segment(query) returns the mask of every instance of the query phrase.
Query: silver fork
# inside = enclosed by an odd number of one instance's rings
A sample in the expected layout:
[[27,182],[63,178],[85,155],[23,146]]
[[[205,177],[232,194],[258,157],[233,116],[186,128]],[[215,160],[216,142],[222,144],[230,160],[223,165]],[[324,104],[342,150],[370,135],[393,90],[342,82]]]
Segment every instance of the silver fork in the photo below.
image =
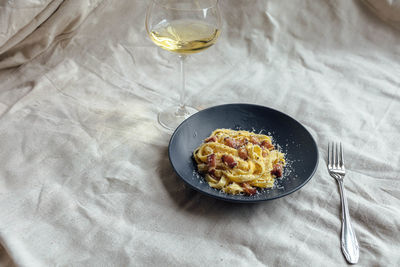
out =
[[357,239],[351,223],[347,200],[344,189],[343,183],[346,172],[344,164],[344,154],[342,145],[340,142],[340,148],[338,148],[338,145],[333,142],[330,144],[328,144],[328,163],[327,167],[330,175],[338,181],[341,201],[342,211],[342,222],[341,241],[341,245],[342,251],[348,262],[352,264],[357,264],[359,257],[359,247]]

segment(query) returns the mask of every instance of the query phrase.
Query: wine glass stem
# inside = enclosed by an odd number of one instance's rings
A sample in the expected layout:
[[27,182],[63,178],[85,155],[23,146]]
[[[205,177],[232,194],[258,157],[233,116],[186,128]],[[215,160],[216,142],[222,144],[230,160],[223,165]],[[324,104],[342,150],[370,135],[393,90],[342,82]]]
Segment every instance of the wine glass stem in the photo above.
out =
[[185,103],[185,60],[187,56],[185,55],[179,55],[180,63],[181,80],[180,99],[179,108],[178,113],[184,113],[186,104]]

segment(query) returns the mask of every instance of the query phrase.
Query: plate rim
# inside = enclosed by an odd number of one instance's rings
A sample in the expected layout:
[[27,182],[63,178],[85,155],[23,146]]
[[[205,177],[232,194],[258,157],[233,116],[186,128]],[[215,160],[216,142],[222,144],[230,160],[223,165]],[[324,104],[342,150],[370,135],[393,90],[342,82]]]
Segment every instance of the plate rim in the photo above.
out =
[[[318,146],[313,136],[304,125],[297,120],[291,116],[283,112],[269,107],[256,104],[242,103],[231,103],[227,104],[223,104],[209,107],[202,110],[190,116],[180,123],[178,127],[174,131],[169,141],[168,146],[168,154],[169,162],[173,169],[176,175],[187,184],[191,188],[201,193],[202,194],[216,199],[234,203],[256,203],[278,199],[284,197],[297,191],[307,184],[315,174],[318,168],[319,164],[319,151]],[[287,117],[293,120],[297,123],[308,133],[311,138],[313,144],[316,149],[316,163],[311,173],[308,178],[304,180],[304,182],[297,187],[291,190],[287,191],[282,194],[270,198],[262,199],[249,199],[247,200],[243,199],[227,198],[224,196],[214,195],[207,192],[203,191],[196,187],[191,184],[182,177],[177,170],[172,162],[171,157],[171,144],[175,138],[176,135],[179,130],[186,121],[200,113],[213,109],[226,107],[228,106],[248,106],[266,109],[271,110]]]

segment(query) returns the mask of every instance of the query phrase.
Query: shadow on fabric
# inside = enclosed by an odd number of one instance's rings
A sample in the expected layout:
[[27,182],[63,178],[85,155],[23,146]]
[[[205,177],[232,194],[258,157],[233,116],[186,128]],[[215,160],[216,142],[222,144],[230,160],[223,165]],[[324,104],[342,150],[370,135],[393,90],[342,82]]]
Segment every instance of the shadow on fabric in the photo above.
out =
[[12,267],[16,266],[13,262],[12,260],[6,251],[0,243],[0,266],[7,267]]

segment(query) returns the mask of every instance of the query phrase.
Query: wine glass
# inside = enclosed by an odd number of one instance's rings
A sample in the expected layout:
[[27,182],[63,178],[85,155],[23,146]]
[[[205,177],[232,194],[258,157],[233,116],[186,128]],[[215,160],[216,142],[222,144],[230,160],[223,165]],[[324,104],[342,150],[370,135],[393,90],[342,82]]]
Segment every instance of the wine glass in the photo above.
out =
[[221,21],[220,12],[218,6],[218,0],[151,0],[146,15],[146,29],[152,41],[160,47],[170,52],[177,53],[180,60],[181,84],[179,105],[170,107],[162,111],[158,115],[158,120],[161,125],[169,130],[173,130],[185,119],[198,111],[194,108],[185,104],[185,60],[188,55],[200,52],[212,46],[216,41],[220,33]]

